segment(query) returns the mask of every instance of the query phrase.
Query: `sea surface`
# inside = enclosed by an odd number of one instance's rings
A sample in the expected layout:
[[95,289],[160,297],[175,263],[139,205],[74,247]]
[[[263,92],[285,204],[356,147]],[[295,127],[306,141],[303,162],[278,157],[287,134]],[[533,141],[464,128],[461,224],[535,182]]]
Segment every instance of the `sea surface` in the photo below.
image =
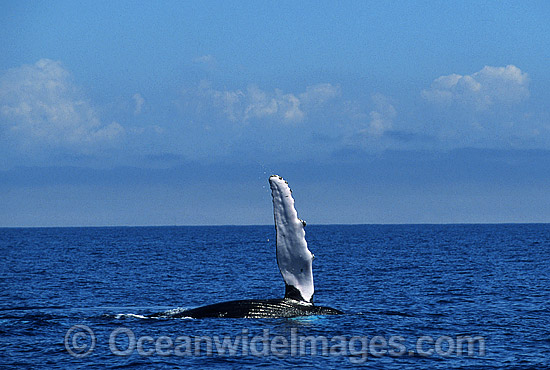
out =
[[[318,367],[327,368],[426,369],[539,369],[550,368],[550,224],[516,224],[504,225],[307,225],[305,234],[314,255],[315,303],[343,310],[345,315],[268,319],[193,319],[169,317],[173,312],[226,300],[276,298],[284,296],[284,285],[275,262],[275,228],[271,226],[61,228],[0,228],[0,369],[157,368],[202,368],[206,369]],[[166,311],[165,318],[153,319],[146,315]]]

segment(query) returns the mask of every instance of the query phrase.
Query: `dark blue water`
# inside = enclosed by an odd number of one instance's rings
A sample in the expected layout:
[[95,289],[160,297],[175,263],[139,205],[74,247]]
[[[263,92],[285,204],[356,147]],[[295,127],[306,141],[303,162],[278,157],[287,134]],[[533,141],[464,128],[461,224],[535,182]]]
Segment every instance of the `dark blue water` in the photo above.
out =
[[[306,234],[310,249],[314,253],[315,303],[340,309],[347,315],[288,319],[149,319],[139,316],[177,308],[189,308],[225,300],[255,298],[278,298],[284,294],[284,286],[276,264],[273,226],[227,227],[62,228],[0,229],[0,363],[2,368],[186,368],[284,368],[294,366],[306,367],[345,368],[361,365],[373,368],[402,369],[455,369],[548,368],[550,364],[550,225],[453,225],[323,226],[307,225]],[[262,342],[247,353],[208,353],[207,340],[198,343],[198,352],[182,345],[178,353],[175,348],[186,341],[180,337],[224,337],[243,341],[264,335],[266,352]],[[79,358],[70,354],[65,345],[66,332],[75,325],[85,325],[94,333],[95,345],[87,356]],[[292,342],[293,336],[299,338],[307,336],[324,337],[328,342],[328,352],[306,350],[295,354],[280,348],[270,352],[274,340]],[[91,339],[83,335],[71,341],[78,328],[67,337],[69,348],[79,356],[91,348]],[[457,354],[458,337],[478,338],[471,354]],[[138,339],[147,336],[142,342],[141,352],[131,343],[129,331]],[[416,346],[419,337],[433,338],[422,344],[419,352]],[[389,342],[396,339],[403,347],[392,347]],[[117,328],[123,328],[124,333],[111,337]],[[115,354],[109,344],[110,337],[114,344]],[[129,349],[128,355],[119,355],[125,349]]]

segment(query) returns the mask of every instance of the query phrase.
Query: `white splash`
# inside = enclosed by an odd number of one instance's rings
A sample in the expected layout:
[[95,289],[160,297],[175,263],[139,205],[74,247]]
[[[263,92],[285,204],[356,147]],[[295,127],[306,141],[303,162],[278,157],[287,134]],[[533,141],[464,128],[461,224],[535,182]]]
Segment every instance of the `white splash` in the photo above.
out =
[[148,317],[143,315],[135,314],[117,314],[116,316],[115,314],[115,319],[133,318],[144,319],[148,319]]

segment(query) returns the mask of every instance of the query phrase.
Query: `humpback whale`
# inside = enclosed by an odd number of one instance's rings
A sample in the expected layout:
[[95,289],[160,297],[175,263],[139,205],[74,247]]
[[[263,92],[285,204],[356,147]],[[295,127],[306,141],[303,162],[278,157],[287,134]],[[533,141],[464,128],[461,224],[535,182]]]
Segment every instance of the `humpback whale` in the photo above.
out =
[[149,317],[178,317],[201,318],[214,317],[237,318],[260,318],[293,317],[316,315],[331,315],[342,314],[343,312],[334,308],[318,306],[313,303],[314,286],[312,268],[312,263],[314,256],[308,249],[304,229],[306,225],[305,221],[299,219],[294,204],[294,200],[287,182],[281,177],[277,175],[271,175],[269,180],[273,201],[274,218],[276,230],[276,251],[277,263],[285,284],[285,297],[280,299],[250,300],[238,300],[213,304],[170,314],[164,313],[157,313]]

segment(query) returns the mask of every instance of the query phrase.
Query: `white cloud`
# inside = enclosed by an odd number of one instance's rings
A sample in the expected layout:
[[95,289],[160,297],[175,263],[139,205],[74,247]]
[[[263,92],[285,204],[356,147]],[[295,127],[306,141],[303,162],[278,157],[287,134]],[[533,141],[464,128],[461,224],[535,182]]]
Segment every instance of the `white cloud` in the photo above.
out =
[[380,137],[385,131],[390,130],[393,126],[393,121],[397,113],[394,107],[384,95],[380,94],[375,94],[371,97],[376,108],[369,113],[370,120],[368,126],[360,131],[360,133],[376,137]]
[[308,112],[318,108],[323,105],[329,100],[337,97],[340,93],[339,87],[328,84],[321,84],[307,87],[305,92],[299,94],[285,93],[281,89],[276,89],[272,92],[267,92],[255,86],[251,86],[244,90],[216,90],[211,88],[209,84],[203,82],[199,89],[202,94],[207,96],[212,99],[215,105],[220,106],[228,119],[235,122],[247,122],[256,119],[262,119],[271,118],[280,120],[281,122],[290,123],[300,122],[304,120]]
[[304,105],[310,105],[319,106],[323,104],[327,101],[337,97],[341,94],[340,87],[332,85],[329,83],[323,83],[307,87],[305,92],[300,94],[299,97]]
[[144,98],[139,93],[135,93],[137,94],[134,94],[132,98],[133,98],[135,104],[134,113],[136,115],[140,114],[142,110],[143,106],[145,102]]
[[522,72],[519,68],[513,65],[509,65],[505,67],[496,67],[486,66],[479,71],[470,75],[463,75],[454,74],[442,76],[434,80],[430,88],[422,91],[422,96],[426,99],[435,103],[450,105],[456,103],[470,105],[474,106],[477,110],[484,110],[496,104],[514,104],[525,100],[529,95],[529,91],[528,87],[529,79],[527,73]]
[[279,110],[279,104],[283,102],[285,98],[280,91],[276,91],[275,95],[269,95],[255,86],[253,86],[248,88],[246,95],[243,94],[247,100],[244,111],[244,119],[246,120],[250,118],[260,118],[276,114]]
[[26,65],[6,71],[0,78],[0,124],[7,134],[26,146],[36,144],[55,146],[67,146],[78,147],[113,140],[124,133],[123,127],[115,122],[106,125],[101,122],[96,111],[72,82],[70,73],[58,62],[47,59],[43,59],[32,65]]

